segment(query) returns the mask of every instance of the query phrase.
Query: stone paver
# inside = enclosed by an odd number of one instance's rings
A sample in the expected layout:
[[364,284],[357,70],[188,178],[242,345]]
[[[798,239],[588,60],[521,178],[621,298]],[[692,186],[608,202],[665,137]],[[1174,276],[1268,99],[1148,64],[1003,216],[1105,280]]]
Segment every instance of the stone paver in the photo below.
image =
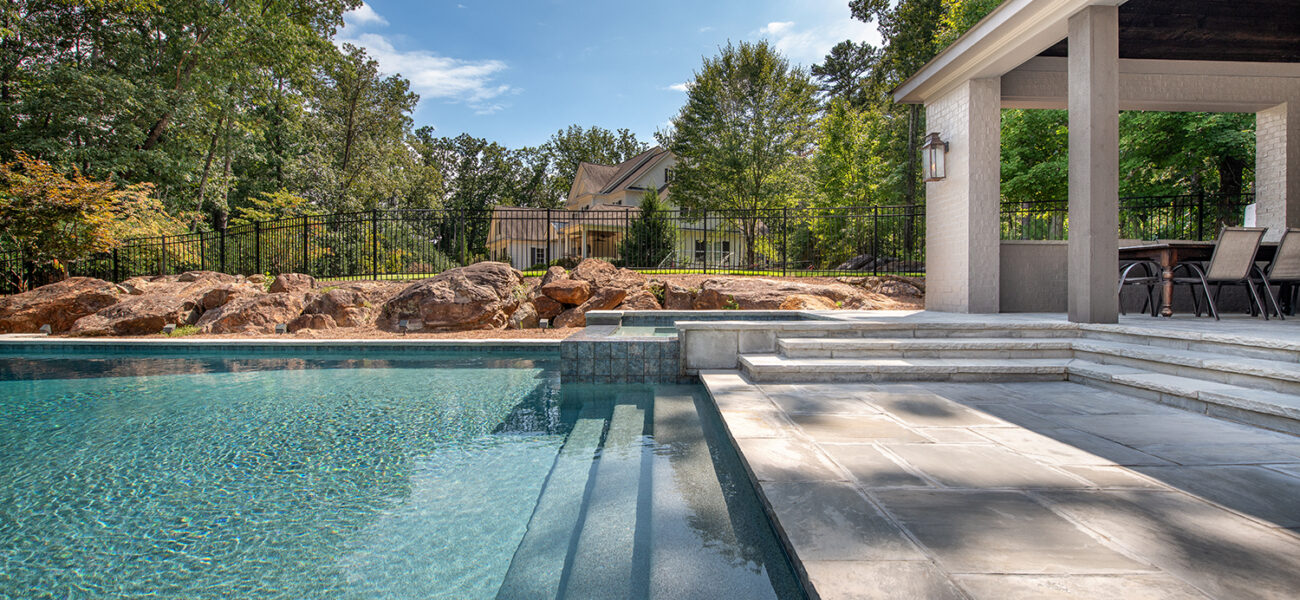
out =
[[1233,423],[1067,382],[750,385],[735,373],[703,377],[714,395],[744,394],[744,400],[717,399],[724,420],[810,584],[820,598],[1217,598],[1296,598],[1300,587],[1300,438]]

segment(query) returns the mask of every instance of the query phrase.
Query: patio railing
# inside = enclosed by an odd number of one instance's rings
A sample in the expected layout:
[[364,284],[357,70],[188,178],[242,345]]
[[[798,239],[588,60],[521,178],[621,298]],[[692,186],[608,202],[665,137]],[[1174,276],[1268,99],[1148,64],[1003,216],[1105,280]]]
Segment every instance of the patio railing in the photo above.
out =
[[[117,281],[144,275],[176,274],[192,270],[212,270],[239,274],[301,272],[320,278],[414,278],[485,260],[503,260],[524,271],[536,271],[556,263],[573,264],[585,257],[604,258],[626,267],[649,272],[721,273],[756,275],[921,274],[924,270],[925,220],[923,205],[752,210],[663,211],[656,220],[643,219],[638,210],[625,207],[602,207],[592,210],[510,208],[501,210],[391,210],[300,216],[229,227],[225,230],[128,240],[114,251],[68,265],[68,273]],[[0,292],[13,292],[19,279],[38,285],[44,282],[35,268],[17,255],[0,252],[0,268],[6,276]]]
[[[1119,221],[1119,238],[1124,239],[1159,239],[1214,240],[1223,226],[1240,226],[1242,222],[1246,206],[1254,202],[1254,194],[1223,195],[1219,193],[1169,196],[1133,196],[1120,198]],[[1063,199],[1033,202],[1003,202],[1001,209],[1002,240],[1063,240],[1068,238],[1068,202]]]

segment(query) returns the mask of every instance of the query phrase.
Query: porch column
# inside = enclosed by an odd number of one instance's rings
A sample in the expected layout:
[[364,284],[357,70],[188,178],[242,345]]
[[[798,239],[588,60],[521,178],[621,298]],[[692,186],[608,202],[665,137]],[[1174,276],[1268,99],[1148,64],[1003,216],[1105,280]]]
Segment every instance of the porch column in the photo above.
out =
[[581,230],[581,257],[584,259],[588,258],[588,236],[587,231],[584,226]]
[[926,310],[967,313],[995,313],[999,311],[1000,184],[1001,78],[970,79],[925,107],[928,132],[937,132],[948,145],[945,179],[926,184]]
[[1300,98],[1257,113],[1256,202],[1256,225],[1269,228],[1265,241],[1279,241],[1285,227],[1300,227]]
[[1093,5],[1070,17],[1068,40],[1069,179],[1068,284],[1068,315],[1071,322],[1114,323],[1118,320],[1117,286],[1118,258],[1118,7]]

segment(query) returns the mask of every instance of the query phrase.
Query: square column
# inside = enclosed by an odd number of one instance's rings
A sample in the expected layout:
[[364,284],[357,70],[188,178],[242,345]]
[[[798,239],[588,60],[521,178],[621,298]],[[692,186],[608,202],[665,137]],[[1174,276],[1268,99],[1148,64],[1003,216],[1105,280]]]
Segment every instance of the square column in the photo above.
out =
[[948,144],[945,179],[926,184],[926,310],[971,313],[998,313],[999,302],[1001,78],[970,79],[927,105],[927,130],[938,133]]
[[1256,197],[1257,207],[1257,226],[1269,228],[1264,241],[1278,241],[1286,227],[1300,227],[1300,100],[1295,100],[1257,113]]
[[1117,285],[1118,271],[1118,100],[1119,78],[1118,37],[1118,6],[1093,6],[1081,10],[1069,19],[1068,96],[1069,124],[1069,153],[1068,312],[1070,321],[1088,323],[1114,323],[1118,321]]

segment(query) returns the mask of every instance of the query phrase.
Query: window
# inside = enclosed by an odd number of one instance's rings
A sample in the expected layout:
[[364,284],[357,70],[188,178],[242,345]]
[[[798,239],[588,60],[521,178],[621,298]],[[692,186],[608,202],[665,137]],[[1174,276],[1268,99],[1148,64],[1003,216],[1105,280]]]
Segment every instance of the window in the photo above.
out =
[[671,183],[673,178],[673,168],[665,168],[664,175],[664,179],[665,183]]
[[532,247],[530,250],[532,260],[530,264],[534,265],[541,264],[546,262],[546,253],[545,248]]

